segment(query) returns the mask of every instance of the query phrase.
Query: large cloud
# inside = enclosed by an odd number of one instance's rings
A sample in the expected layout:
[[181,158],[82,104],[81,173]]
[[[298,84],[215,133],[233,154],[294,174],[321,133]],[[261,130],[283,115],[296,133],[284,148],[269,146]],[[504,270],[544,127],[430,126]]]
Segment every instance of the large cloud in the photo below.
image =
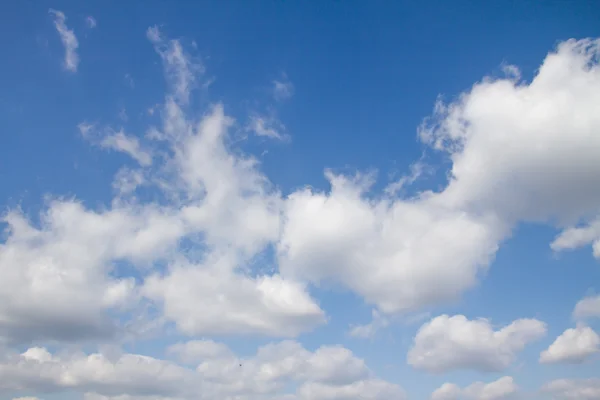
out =
[[[257,161],[227,147],[228,129],[235,121],[226,115],[222,105],[214,105],[200,115],[190,115],[186,105],[203,67],[186,54],[178,40],[166,41],[155,27],[147,32],[163,61],[168,88],[161,114],[161,126],[150,128],[143,143],[135,136],[115,133],[111,128],[96,129],[90,137],[91,126],[80,123],[80,130],[92,141],[130,154],[140,163],[139,168],[125,167],[115,177],[116,196],[109,207],[92,211],[73,199],[51,201],[42,213],[40,223],[31,222],[17,210],[9,211],[4,219],[8,226],[7,239],[0,247],[0,339],[25,342],[33,340],[74,340],[112,336],[119,327],[110,317],[126,305],[131,310],[143,296],[154,302],[185,333],[259,333],[280,336],[293,336],[324,321],[324,313],[308,294],[304,284],[283,278],[267,266],[250,268],[256,256],[279,237],[281,196],[259,170]],[[152,200],[137,191],[139,184],[153,193]],[[157,163],[150,157],[155,151]]]
[[[0,373],[3,377],[0,387],[0,391],[22,391],[46,393],[62,390],[68,390],[87,394],[85,399],[215,399],[267,399],[274,400],[279,398],[328,400],[357,398],[374,399],[403,398],[404,394],[400,387],[375,378],[361,359],[356,358],[349,350],[341,347],[322,347],[313,352],[308,351],[295,341],[285,341],[260,347],[254,357],[240,358],[220,343],[204,343],[205,347],[218,348],[222,351],[204,352],[202,359],[195,369],[181,366],[172,362],[134,354],[87,354],[79,353],[52,354],[44,348],[31,348],[21,354],[7,354],[0,363]],[[182,348],[201,348],[201,342],[181,343]],[[288,389],[292,384],[299,387],[296,393]]]
[[[356,179],[327,173],[332,189],[328,192],[319,192],[306,188],[291,194],[286,202],[283,232],[278,247],[280,267],[285,276],[300,277],[316,283],[331,280],[342,284],[386,312],[409,310],[454,299],[476,283],[479,274],[485,271],[502,240],[509,235],[512,227],[520,221],[536,221],[566,226],[597,214],[600,207],[600,114],[596,112],[596,104],[600,103],[600,68],[597,63],[600,46],[599,40],[571,41],[560,43],[555,52],[548,55],[531,83],[524,83],[513,77],[502,79],[487,78],[449,104],[438,103],[434,115],[421,127],[420,136],[423,142],[447,155],[452,162],[448,185],[441,192],[424,192],[411,199],[373,196],[369,191],[369,178]],[[585,228],[592,231],[581,234],[563,233],[571,239],[557,239],[552,247],[559,249],[578,246],[594,240],[596,228]]]
[[469,320],[461,315],[451,316],[443,315],[437,317],[426,323],[419,329],[414,339],[414,343],[408,354],[408,363],[414,367],[436,373],[444,372],[455,369],[472,369],[486,371],[500,371],[508,367],[516,358],[517,354],[529,343],[542,337],[546,332],[545,324],[535,319],[519,319],[500,329],[495,331],[488,320]]

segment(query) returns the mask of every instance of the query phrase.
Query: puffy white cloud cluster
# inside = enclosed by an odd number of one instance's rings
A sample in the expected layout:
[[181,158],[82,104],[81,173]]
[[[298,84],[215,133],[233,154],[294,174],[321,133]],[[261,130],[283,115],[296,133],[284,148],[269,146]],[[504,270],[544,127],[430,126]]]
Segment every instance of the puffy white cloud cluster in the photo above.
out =
[[499,330],[494,330],[489,320],[469,320],[463,315],[448,316],[443,314],[426,323],[419,329],[414,339],[414,343],[408,354],[408,363],[414,367],[436,373],[444,372],[455,369],[473,369],[485,371],[500,371],[508,367],[516,358],[518,353],[529,343],[542,337],[546,332],[546,327],[543,322],[533,319],[525,319],[517,320]]
[[600,40],[570,40],[560,44],[555,52],[548,55],[531,83],[520,82],[513,75],[505,79],[484,79],[450,104],[438,103],[433,116],[425,122],[420,131],[420,138],[431,147],[447,155],[452,163],[448,184],[439,192],[426,191],[409,199],[371,196],[369,190],[372,180],[370,176],[349,177],[326,173],[332,187],[330,192],[318,192],[308,188],[292,193],[285,202],[283,230],[278,245],[279,265],[283,274],[316,282],[331,280],[339,282],[385,312],[410,310],[454,299],[476,283],[478,276],[486,271],[499,246],[518,222],[535,221],[566,227],[584,220],[590,223],[589,228],[568,228],[551,244],[556,251],[586,244],[594,240],[594,218],[600,210],[600,134],[600,115],[594,109],[600,101],[600,68],[597,62],[600,46]]
[[[375,378],[362,360],[356,357],[347,349],[337,346],[324,346],[311,353],[294,340],[274,343],[259,348],[256,354],[249,358],[238,357],[223,344],[209,341],[194,341],[176,345],[172,350],[194,364],[194,368],[179,365],[173,362],[135,354],[72,353],[52,354],[44,348],[36,347],[30,348],[21,354],[5,354],[0,361],[0,390],[33,390],[44,392],[71,390],[86,394],[86,399],[244,399],[274,399],[305,400],[353,399],[357,398],[377,400],[406,398],[400,387]],[[288,391],[291,384],[297,386],[297,390]]]
[[549,347],[540,354],[540,363],[580,363],[592,356],[600,352],[600,337],[592,328],[585,326],[580,326],[565,330]]

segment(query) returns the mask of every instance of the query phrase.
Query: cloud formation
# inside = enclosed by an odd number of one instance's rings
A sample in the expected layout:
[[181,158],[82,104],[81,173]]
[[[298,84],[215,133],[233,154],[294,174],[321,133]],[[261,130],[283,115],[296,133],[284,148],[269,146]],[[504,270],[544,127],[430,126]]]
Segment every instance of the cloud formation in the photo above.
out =
[[66,24],[66,17],[64,13],[56,10],[50,9],[49,12],[54,18],[54,24],[56,29],[59,34],[62,43],[65,49],[64,66],[66,69],[72,72],[76,72],[80,61],[77,52],[79,45],[77,38],[75,35],[73,30],[68,28]]
[[[20,354],[5,354],[0,361],[0,372],[4,379],[0,383],[0,390],[36,390],[43,392],[70,390],[86,394],[86,399],[196,399],[209,400],[242,398],[253,399],[325,400],[358,398],[371,400],[404,399],[404,392],[400,387],[377,379],[362,361],[345,348],[337,346],[324,346],[311,353],[294,340],[264,345],[252,357],[239,357],[222,344],[205,342],[182,343],[180,349],[195,349],[197,360],[196,368],[184,367],[168,361],[130,353],[110,354],[98,353],[90,354],[78,353],[52,354],[46,348],[32,347]],[[285,390],[291,384],[297,385],[297,390],[284,394]]]
[[574,364],[581,363],[590,357],[600,352],[600,337],[592,328],[585,326],[578,326],[578,327],[565,330],[549,347],[540,354],[539,362],[547,364],[550,363],[569,363]]
[[455,384],[447,383],[444,384],[432,393],[430,400],[498,400],[514,398],[518,391],[518,387],[514,382],[512,377],[506,376],[490,383],[476,382],[464,388],[461,388]]
[[520,319],[498,330],[494,330],[490,322],[484,319],[476,320],[468,320],[464,315],[456,315],[451,317],[447,315],[441,315],[424,324],[418,331],[414,339],[414,343],[408,353],[408,363],[414,367],[436,373],[440,373],[458,369],[471,369],[483,371],[502,371],[515,361],[518,352],[522,351],[527,344],[544,336],[547,328],[543,322],[533,319]]

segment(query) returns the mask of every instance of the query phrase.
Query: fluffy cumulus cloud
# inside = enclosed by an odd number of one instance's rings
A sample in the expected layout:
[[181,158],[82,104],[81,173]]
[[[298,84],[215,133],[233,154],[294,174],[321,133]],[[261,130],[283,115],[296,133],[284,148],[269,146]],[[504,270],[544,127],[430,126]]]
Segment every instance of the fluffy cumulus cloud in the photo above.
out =
[[64,63],[64,67],[71,72],[76,72],[80,61],[77,51],[79,44],[78,40],[73,30],[68,28],[66,24],[67,18],[63,12],[56,10],[50,9],[49,12],[54,18],[54,24],[65,50]]
[[[258,333],[276,336],[292,336],[325,322],[324,313],[308,293],[305,283],[288,279],[269,270],[253,270],[251,261],[279,236],[281,196],[261,173],[254,158],[232,153],[227,146],[227,130],[234,120],[225,114],[223,105],[216,105],[197,118],[188,116],[184,107],[202,68],[194,63],[177,41],[166,40],[155,27],[147,33],[163,60],[169,90],[163,106],[161,125],[149,128],[144,145],[136,137],[108,129],[97,130],[89,124],[79,124],[82,134],[101,146],[127,153],[138,162],[139,168],[124,167],[115,178],[119,195],[110,207],[97,211],[89,209],[75,200],[56,199],[49,202],[36,223],[18,210],[9,211],[3,218],[7,226],[7,238],[0,246],[0,336],[6,342],[37,340],[73,340],[111,337],[125,327],[110,316],[120,312],[123,306],[135,307],[140,300],[153,301],[167,321],[172,321],[185,333]],[[141,184],[150,185],[162,192],[162,200],[147,203],[139,201],[134,191]],[[153,165],[150,148],[163,144],[161,165]],[[137,278],[123,273],[125,264],[138,269]],[[182,243],[193,244],[197,251],[183,250]],[[169,265],[165,270],[150,268],[157,263]]]
[[[351,399],[358,398],[378,400],[404,398],[404,393],[400,387],[377,379],[361,360],[343,347],[322,347],[311,353],[296,342],[286,341],[267,345],[258,349],[255,355],[245,358],[237,356],[223,344],[212,342],[197,342],[181,343],[176,351],[187,349],[195,351],[196,361],[195,368],[181,366],[172,362],[135,354],[123,353],[104,354],[100,353],[89,354],[77,353],[52,354],[44,348],[31,348],[20,354],[5,354],[0,362],[0,372],[4,379],[0,383],[0,390],[35,390],[48,393],[59,390],[70,390],[85,393],[85,399],[143,399],[147,400],[162,399],[284,399],[310,400]],[[287,390],[291,385],[297,386],[297,390]]]
[[587,379],[560,379],[549,382],[543,386],[542,391],[551,395],[553,399],[560,400],[595,400],[600,399],[600,379],[596,378],[591,378]]
[[[450,104],[438,103],[433,114],[421,127],[419,136],[424,143],[449,157],[452,163],[448,185],[439,192],[425,191],[409,199],[369,196],[370,178],[327,174],[332,190],[323,192],[306,188],[291,194],[285,206],[283,231],[278,246],[279,266],[285,275],[298,277],[317,283],[326,280],[339,282],[385,312],[409,310],[454,299],[476,283],[477,279],[488,267],[502,241],[507,238],[515,224],[521,221],[537,221],[567,228],[561,235],[570,235],[569,225],[585,219],[592,225],[600,203],[600,138],[600,115],[594,109],[600,101],[600,69],[597,64],[600,40],[570,40],[560,44],[555,52],[549,54],[530,83],[520,82],[514,73],[503,79],[484,79]],[[583,240],[567,240],[572,245],[582,245],[593,240],[593,234],[586,233]],[[568,247],[555,241],[553,247],[558,250]]]
[[573,312],[573,316],[577,319],[596,318],[600,318],[600,295],[592,295],[584,298],[577,303]]
[[518,387],[515,383],[512,377],[506,376],[490,383],[476,382],[462,389],[457,385],[449,383],[444,384],[432,393],[430,400],[498,400],[515,398],[518,391]]
[[585,326],[578,326],[578,327],[565,330],[549,347],[540,354],[540,363],[580,363],[592,356],[600,352],[600,337],[592,328]]
[[436,373],[444,372],[456,369],[472,369],[484,371],[500,371],[508,367],[516,358],[518,353],[529,343],[542,337],[546,332],[546,328],[543,322],[533,319],[521,319],[497,330],[493,329],[490,321],[482,319],[478,320],[470,320],[462,315],[449,316],[443,315],[437,317],[426,323],[418,330],[408,354],[408,363],[414,367]]

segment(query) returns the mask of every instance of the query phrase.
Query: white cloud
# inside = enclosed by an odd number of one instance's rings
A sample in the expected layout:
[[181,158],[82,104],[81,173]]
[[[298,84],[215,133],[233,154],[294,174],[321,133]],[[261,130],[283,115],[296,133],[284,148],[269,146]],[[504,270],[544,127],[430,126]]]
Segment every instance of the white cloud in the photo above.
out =
[[110,275],[113,270],[112,260],[128,260],[134,263],[146,262],[162,256],[174,245],[184,228],[156,206],[118,208],[101,212],[88,211],[78,202],[54,200],[40,217],[40,226],[36,227],[18,211],[11,211],[4,218],[8,228],[6,241],[0,245],[0,338],[4,336],[7,340],[25,342],[36,339],[53,339],[73,341],[83,337],[110,336],[116,327],[103,311],[107,308],[119,307],[122,303],[133,299],[135,286],[131,278],[115,278]]
[[551,244],[551,248],[556,251],[572,250],[591,244],[594,257],[600,260],[600,218],[596,218],[585,226],[568,228],[559,234]]
[[594,296],[589,296],[581,300],[577,303],[573,312],[573,316],[577,319],[591,318],[592,317],[600,318],[600,295],[596,295]]
[[[0,384],[0,390],[22,390],[48,392],[62,389],[85,394],[85,398],[91,400],[126,400],[190,399],[215,400],[239,398],[273,400],[286,398],[293,399],[337,400],[359,398],[378,400],[393,398],[403,398],[403,390],[398,386],[375,378],[361,359],[356,358],[349,350],[341,347],[322,347],[311,353],[296,342],[285,341],[262,346],[253,357],[239,358],[221,344],[213,343],[212,347],[218,346],[219,351],[205,351],[200,364],[194,369],[180,366],[171,362],[134,354],[116,354],[111,356],[101,353],[87,355],[80,353],[56,355],[42,348],[32,348],[20,355],[12,353],[0,362],[0,374],[5,378]],[[298,387],[297,393],[285,393],[291,384]],[[196,343],[182,346],[198,348]]]
[[196,86],[198,75],[204,72],[204,68],[202,64],[193,62],[188,54],[184,50],[182,44],[177,40],[166,40],[163,36],[158,27],[154,26],[147,29],[147,37],[153,44],[157,53],[161,56],[165,69],[165,74],[172,91],[172,95],[178,103],[184,105],[188,103],[190,93]]
[[398,201],[390,199],[373,200],[364,196],[372,182],[369,176],[351,179],[328,172],[326,175],[332,186],[331,193],[320,193],[307,188],[291,194],[285,203],[283,232],[278,246],[279,265],[283,274],[316,282],[333,279],[341,282],[386,313],[412,310],[456,298],[460,293],[475,284],[478,273],[487,266],[497,247],[497,241],[503,234],[493,216],[475,215],[450,209],[438,201],[437,196],[428,196],[412,201]]
[[430,399],[435,400],[497,400],[514,398],[518,391],[518,387],[514,382],[512,377],[506,376],[490,383],[476,382],[462,389],[457,385],[449,383],[444,384],[433,392]]
[[596,378],[590,378],[588,379],[560,379],[551,381],[543,386],[542,391],[551,394],[555,400],[596,400],[600,399],[600,379]]
[[578,327],[565,330],[549,347],[540,354],[539,362],[543,363],[581,363],[591,356],[600,352],[600,336],[589,327],[585,326],[578,326]]
[[225,257],[200,265],[172,266],[170,273],[166,276],[152,276],[146,279],[143,290],[144,295],[163,305],[165,316],[176,323],[179,330],[187,335],[212,334],[251,334],[256,333],[273,336],[294,336],[325,322],[323,311],[319,307],[307,294],[304,287],[283,279],[277,275],[254,278],[242,276],[233,272],[234,262]]
[[103,148],[118,151],[127,154],[139,163],[142,167],[149,167],[152,163],[152,152],[143,147],[139,139],[134,136],[128,135],[122,130],[116,131],[110,129],[106,129],[101,132],[96,130],[95,125],[85,122],[81,122],[78,126],[79,131],[84,138],[97,145]]
[[122,130],[108,135],[104,136],[100,142],[100,146],[104,148],[119,151],[127,154],[137,161],[142,166],[148,166],[152,164],[152,155],[150,151],[142,148],[138,138],[125,134]]
[[447,315],[441,315],[424,324],[418,331],[414,339],[414,343],[408,353],[408,363],[413,367],[426,370],[434,373],[439,373],[457,369],[471,369],[485,371],[501,371],[505,369],[516,359],[517,355],[527,344],[540,338],[546,334],[546,328],[543,322],[533,319],[519,319],[504,327],[495,331],[489,321],[484,319],[474,320],[468,320],[464,315],[456,315],[451,317]]
[[294,85],[288,80],[285,74],[281,80],[275,80],[272,82],[273,86],[273,94],[274,98],[278,101],[282,101],[287,99],[293,96],[294,92]]
[[600,101],[600,69],[596,61],[600,52],[600,41],[583,40],[562,42],[556,51],[548,55],[531,83],[518,82],[515,77],[499,79],[486,78],[451,104],[438,103],[434,114],[420,129],[420,140],[449,157],[452,163],[448,185],[440,192],[423,192],[409,199],[387,196],[380,197],[370,192],[369,182],[327,173],[332,189],[327,193],[306,188],[291,194],[285,204],[283,230],[278,246],[278,258],[282,274],[316,283],[331,281],[340,283],[387,313],[412,310],[455,300],[485,273],[499,246],[519,221],[536,221],[564,226],[597,213],[600,207],[600,136],[595,134],[600,128],[600,115],[594,108]]
[[89,16],[85,19],[87,27],[91,29],[95,28],[97,26],[97,22],[95,18],[91,16]]
[[[10,211],[5,218],[9,229],[6,241],[0,245],[0,336],[8,341],[53,340],[73,341],[98,337],[109,337],[140,322],[136,320],[119,322],[114,318],[127,305],[130,311],[148,302],[159,311],[155,321],[142,321],[141,331],[169,319],[186,334],[221,333],[234,334],[255,333],[276,336],[294,336],[324,322],[324,313],[308,293],[305,283],[284,278],[268,265],[256,270],[250,264],[279,234],[282,198],[259,170],[256,159],[231,151],[227,146],[227,131],[233,121],[218,104],[199,116],[188,116],[174,99],[192,88],[176,78],[167,95],[161,114],[161,125],[148,140],[161,141],[164,147],[162,164],[153,165],[150,153],[138,138],[108,129],[98,133],[90,123],[78,125],[84,136],[103,147],[126,152],[140,163],[140,169],[121,168],[113,181],[118,193],[110,206],[94,212],[75,200],[56,200],[47,205],[41,215],[41,224],[34,224],[18,211]],[[171,41],[162,54],[165,68],[172,77],[185,76],[193,70],[182,52],[170,53],[177,46]],[[160,190],[166,199],[159,204],[139,201],[134,192],[141,185]],[[137,283],[130,274],[124,275],[122,266],[136,268]],[[148,267],[158,264],[167,265],[161,273]],[[182,245],[194,245],[190,251]]]
[[67,70],[74,72],[76,72],[79,64],[79,57],[77,53],[77,49],[79,45],[78,41],[73,31],[66,26],[66,17],[64,13],[56,10],[50,9],[48,12],[54,16],[54,25],[60,36],[62,43],[65,48],[65,54],[64,65]]
[[285,132],[285,126],[278,120],[272,116],[269,117],[265,116],[253,115],[250,117],[250,121],[247,128],[258,136],[267,137],[277,139],[283,139],[287,137],[284,132]]

